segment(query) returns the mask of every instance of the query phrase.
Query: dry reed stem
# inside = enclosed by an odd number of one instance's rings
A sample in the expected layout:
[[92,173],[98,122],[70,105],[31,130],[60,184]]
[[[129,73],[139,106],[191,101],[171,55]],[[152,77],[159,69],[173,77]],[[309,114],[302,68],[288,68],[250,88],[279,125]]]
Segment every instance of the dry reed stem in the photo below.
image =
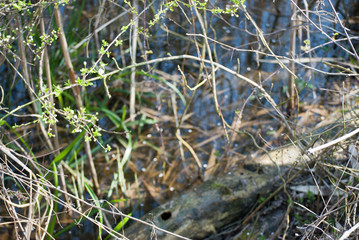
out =
[[348,239],[349,236],[355,231],[359,228],[359,222],[357,223],[349,229],[343,233],[341,237],[340,236],[339,240],[343,240]]
[[102,30],[119,19],[120,18],[129,13],[130,10],[125,10],[125,11],[115,17],[102,25],[98,27],[94,30],[94,33],[90,33],[89,35],[88,35],[82,40],[74,46],[72,48],[70,51],[71,52],[78,49],[79,48],[85,43],[90,41],[91,37],[95,34],[97,34]]
[[[19,36],[18,40],[20,55],[20,60],[22,68],[23,75],[22,77],[27,87],[27,90],[30,98],[33,102],[36,98],[34,97],[36,96],[35,91],[31,86],[30,77],[28,70],[28,64],[26,54],[26,49],[25,49],[23,33],[21,18],[18,15],[17,19],[17,23],[19,30]],[[42,122],[43,121],[39,121],[39,126],[42,134],[49,148],[52,150],[54,149],[46,130]],[[36,113],[40,112],[37,106],[34,101],[33,106],[33,108]]]
[[[40,88],[43,94],[45,94],[45,92],[43,88],[42,74],[43,64],[45,65],[45,69],[47,80],[47,84],[49,91],[49,93],[53,93],[52,92],[51,71],[49,61],[49,57],[47,49],[47,48],[46,44],[43,50],[42,50],[39,67],[39,76]],[[58,136],[57,125],[56,123],[52,125],[54,133],[55,149],[55,154],[56,156],[60,154],[59,140]],[[61,185],[63,189],[67,192],[67,188],[65,180],[64,173],[61,162],[58,168],[60,177],[61,179]],[[43,18],[41,18],[40,21],[40,33],[45,36],[45,26]],[[48,99],[49,100],[51,104],[55,105],[53,95],[50,95]],[[70,201],[67,194],[64,195],[64,196],[67,202],[71,202]]]
[[[328,35],[328,33],[324,31],[321,27],[314,23],[313,20],[310,19],[309,15],[308,15],[300,8],[299,7],[294,1],[295,0],[291,0],[292,4],[297,8],[299,12],[301,12],[303,15],[308,21],[310,23],[325,36],[326,36],[330,43],[333,43],[339,47],[344,51],[350,55],[356,57],[358,60],[356,53],[353,53],[351,52],[343,46],[338,43],[343,40],[337,40]],[[351,42],[352,37],[347,37],[347,40]]]
[[[30,78],[27,65],[26,50],[25,50],[23,33],[21,19],[18,15],[17,18],[17,24],[20,32],[18,41],[21,59],[21,62],[23,74],[23,78],[25,82],[28,87],[27,89],[31,100],[35,100],[35,99],[34,95],[37,96],[35,94],[33,95],[34,91],[31,87]],[[51,150],[53,150],[53,146],[42,122],[40,121],[39,123],[40,129],[45,139],[47,144]],[[32,181],[30,184],[30,206],[28,209],[28,219],[32,219],[34,214],[35,214],[34,210],[32,206],[32,190],[33,192]],[[32,221],[28,221],[26,225],[24,234],[27,239],[30,239],[31,232],[33,227],[33,223]],[[39,112],[39,110],[37,106],[34,101],[33,105],[35,112]]]
[[[202,33],[204,36],[205,45],[207,49],[209,60],[211,67],[212,71],[211,72],[212,84],[213,96],[217,113],[221,119],[224,131],[228,141],[229,141],[229,137],[227,131],[226,126],[228,126],[227,122],[226,122],[219,106],[217,95],[216,80],[216,72],[217,68],[215,68],[214,61],[212,55],[212,51],[209,44],[207,36],[207,30],[204,23],[203,19],[197,8],[196,9],[195,4],[192,0],[193,7],[196,14],[201,27]],[[203,62],[202,63],[204,66]]]
[[[292,137],[295,137],[296,135],[292,128],[290,126],[286,118],[280,110],[277,105],[273,99],[262,86],[258,84],[254,81],[240,74],[235,71],[224,66],[216,62],[212,62],[214,66],[227,72],[250,84],[261,92],[266,100],[267,100],[277,113]],[[211,61],[198,57],[190,55],[178,55],[180,56],[175,56],[160,58],[155,59],[144,62],[138,63],[134,65],[128,66],[120,70],[115,70],[103,75],[103,77],[107,77],[115,74],[119,72],[124,70],[129,69],[135,66],[137,67],[149,64],[152,64],[160,62],[181,59],[189,59],[211,64]],[[90,82],[100,79],[100,77],[96,77],[86,80]]]
[[[76,80],[74,71],[67,44],[66,36],[65,35],[61,18],[61,14],[59,8],[55,6],[55,15],[56,23],[60,31],[59,36],[61,46],[63,55],[69,72],[70,81],[73,86],[73,90],[75,97],[78,110],[82,109],[83,105],[79,87],[76,83]],[[95,192],[98,194],[100,193],[99,184],[96,170],[91,151],[90,141],[85,141],[84,143],[86,155],[88,159],[90,166],[93,182]],[[88,133],[85,129],[85,134],[84,138],[86,139],[88,137]]]
[[[292,58],[296,58],[296,47],[297,31],[296,27],[298,22],[297,19],[297,12],[294,6],[292,4],[291,6],[291,11],[290,34],[290,57]],[[296,91],[295,81],[296,77],[295,75],[291,74],[289,79],[288,80],[288,91],[289,95],[288,108],[289,110],[293,110],[295,107],[297,98]],[[290,64],[290,70],[295,73],[295,65],[293,61]],[[296,1],[298,0],[293,0]]]
[[[215,43],[220,45],[233,51],[242,52],[249,52],[259,54],[270,57],[275,57],[280,60],[283,64],[287,64],[293,62],[309,70],[319,73],[331,76],[359,76],[359,74],[355,73],[332,72],[328,72],[303,64],[306,63],[312,63],[316,62],[329,61],[338,61],[342,59],[333,57],[325,58],[318,57],[314,58],[303,58],[297,59],[291,58],[284,56],[275,55],[268,53],[262,52],[258,50],[248,49],[244,49],[233,47],[229,45],[225,44],[207,36],[208,39]],[[333,43],[331,42],[327,42],[314,47],[307,51],[308,54],[317,49]],[[268,59],[259,59],[259,62],[266,63],[272,63],[274,64],[279,62],[275,58],[274,60]],[[349,63],[343,62],[339,63],[353,68],[357,68],[359,67]],[[188,32],[187,36],[197,36],[204,37],[204,34],[189,34]],[[338,39],[337,42],[346,41],[347,37],[342,39]],[[359,37],[352,37],[351,39],[355,40],[359,40]]]
[[76,79],[69,51],[66,38],[65,32],[64,32],[62,20],[60,11],[58,7],[56,7],[54,11],[55,15],[56,23],[59,29],[59,38],[61,46],[62,51],[66,65],[68,69],[70,81],[73,86],[73,90],[75,98],[77,105],[78,108],[81,109],[83,105],[80,93],[80,89],[76,83]]
[[289,73],[297,78],[297,76],[287,67],[283,64],[276,54],[274,54],[274,53],[268,44],[263,35],[263,32],[258,26],[246,9],[246,8],[241,1],[240,3],[242,10],[247,18],[252,23],[256,30],[259,37],[263,44],[269,51],[274,57],[278,62],[278,63],[282,68],[286,69]]
[[188,149],[194,158],[199,168],[199,171],[202,167],[202,165],[196,153],[193,148],[192,148],[190,144],[189,144],[180,136],[178,131],[176,131],[176,136],[181,143]]
[[[30,177],[22,176],[24,175],[15,174],[10,170],[3,169],[5,168],[0,169],[1,173],[9,175],[21,182],[25,183],[31,187],[33,183],[37,185],[38,193],[42,195],[46,200],[50,201],[50,209],[52,204],[52,200],[61,204],[65,207],[70,209],[81,216],[92,222],[113,236],[128,239],[120,233],[113,232],[113,230],[105,225],[90,217],[75,208],[69,203],[65,202],[51,193],[50,188],[64,194],[68,195],[68,197],[77,201],[93,209],[97,209],[106,213],[114,215],[118,215],[127,218],[140,222],[159,231],[175,236],[181,239],[189,239],[167,231],[158,227],[153,224],[137,219],[128,215],[124,214],[115,207],[111,205],[112,207],[112,211],[106,210],[108,209],[99,208],[94,204],[79,198],[61,189],[55,187],[48,181],[43,178],[38,180],[32,171],[11,153],[9,149],[2,144],[0,144],[0,151],[4,152],[8,156],[18,164],[30,173]],[[10,207],[14,208],[19,206],[8,199],[7,203],[8,201]],[[19,217],[16,217],[16,213],[15,208],[12,212],[15,214],[16,222],[20,223],[23,222]],[[22,204],[21,208],[22,207],[30,207],[32,204]],[[19,224],[20,229],[21,228],[21,224]]]
[[[45,72],[47,80],[47,84],[49,91],[49,93],[52,93],[51,71],[50,66],[50,61],[47,49],[47,48],[46,44],[41,55],[39,71],[39,80],[42,76],[42,69],[41,65],[44,64],[45,68]],[[51,127],[53,127],[54,135],[55,135],[54,140],[55,146],[55,150],[57,154],[57,156],[60,152],[58,131],[57,129],[57,125],[56,123]],[[40,21],[40,32],[42,35],[46,34],[45,30],[45,26],[43,18],[41,18]],[[54,100],[53,95],[50,95],[49,98],[50,103],[54,104]],[[42,93],[45,94],[45,92]]]
[[[99,1],[100,5],[98,8],[98,13],[96,15],[95,19],[94,28],[97,29],[101,20],[102,14],[105,8],[104,6],[107,0]],[[95,31],[94,33],[95,41],[96,50],[99,51],[100,49],[100,43],[99,34],[98,36],[99,31]]]
[[[110,48],[114,45],[127,30],[127,27],[131,26],[132,22],[128,23],[130,24],[127,24],[126,28],[122,28],[121,32],[116,36],[112,42],[108,44],[108,46],[104,49],[104,53],[101,54],[97,60],[92,66],[90,70],[94,70],[101,61],[103,57],[107,53],[108,53]],[[148,5],[139,13],[137,15],[132,21],[134,21],[137,19],[152,6],[153,3],[154,5],[154,1]],[[85,73],[84,78],[86,78],[88,74],[86,74]],[[132,67],[136,67],[136,63],[135,65],[132,65]],[[119,71],[122,71],[124,69],[119,69]],[[106,74],[102,75],[105,76]]]
[[[180,124],[180,122],[178,118],[177,107],[177,103],[175,94],[172,90],[171,92],[171,96],[172,108],[174,116],[176,129],[176,137],[177,135],[181,137]],[[183,163],[184,161],[185,163],[185,159],[183,146],[181,141],[178,142],[179,146],[180,155]]]
[[311,148],[307,151],[312,154],[316,152],[324,149],[334,145],[351,137],[359,133],[359,128],[357,128],[357,129],[338,138],[331,141],[327,143],[314,148]]
[[345,35],[347,38],[350,46],[357,61],[359,61],[359,57],[357,51],[357,50],[354,46],[348,33],[347,29],[343,24],[341,19],[340,18],[338,13],[333,5],[331,0],[328,0],[330,6],[338,22],[345,34]]
[[[133,0],[134,13],[133,14],[133,25],[131,25],[132,29],[132,38],[130,39],[132,42],[130,52],[131,50],[131,54],[132,64],[135,65],[136,64],[137,50],[138,29],[138,17],[136,16],[138,13],[138,0]],[[130,95],[130,121],[134,121],[135,119],[136,111],[135,107],[136,91],[136,84],[135,80],[136,76],[136,68],[134,67],[132,68],[131,69],[131,73],[130,80],[131,78]]]
[[[28,207],[28,218],[31,219],[33,218],[34,210],[33,208],[35,207],[33,202],[32,195],[33,186],[32,185],[33,179],[37,179],[36,175],[23,163],[13,154],[12,154],[10,149],[5,146],[1,141],[0,143],[0,151],[2,152],[16,163],[22,167],[22,171],[25,170],[29,173],[30,177],[30,182],[29,180],[30,186],[30,195],[29,193],[30,203],[27,205],[22,205],[22,207]],[[30,222],[26,222],[26,226],[25,229],[22,229],[27,239],[30,239],[31,232],[33,227],[33,225],[32,221],[28,221]],[[14,203],[12,203],[12,202],[8,196],[8,199],[2,199],[14,208]],[[15,216],[17,216],[15,208],[10,213],[12,212]],[[37,189],[41,188],[38,183],[37,185]],[[19,208],[21,206],[17,204],[16,204]],[[20,228],[22,228],[21,224],[20,223]],[[4,183],[3,186],[5,187]]]
[[[193,89],[188,86],[185,75],[179,65],[178,69],[181,74],[182,78],[185,82],[185,86],[194,92],[191,94],[190,99],[186,102],[185,107],[178,123],[177,122],[177,118],[176,121],[176,137],[180,135],[179,141],[181,157],[183,162],[185,161],[184,152],[182,145],[182,140],[181,133],[180,129],[185,119],[186,114],[193,101],[194,97],[196,96],[196,92],[197,88],[206,82],[209,81],[209,78],[204,79],[200,84],[201,74],[198,75],[196,83],[196,85]],[[199,56],[203,56],[204,59],[206,55],[206,46],[198,44],[197,40],[195,38],[193,41],[195,44]],[[194,157],[199,168],[200,171],[201,169],[201,165],[198,165],[200,162],[197,155],[196,154],[193,149],[192,149],[191,153]],[[199,74],[200,73],[202,73],[203,70],[205,70],[204,64],[200,64]],[[172,93],[173,102],[176,101],[175,98],[174,93]],[[193,29],[194,33],[196,31],[195,26],[196,25],[193,25]],[[177,112],[176,108],[175,110],[174,108],[175,114],[175,118],[176,118]],[[198,51],[200,46],[201,46],[202,50],[202,52]],[[190,22],[189,18],[188,21]]]

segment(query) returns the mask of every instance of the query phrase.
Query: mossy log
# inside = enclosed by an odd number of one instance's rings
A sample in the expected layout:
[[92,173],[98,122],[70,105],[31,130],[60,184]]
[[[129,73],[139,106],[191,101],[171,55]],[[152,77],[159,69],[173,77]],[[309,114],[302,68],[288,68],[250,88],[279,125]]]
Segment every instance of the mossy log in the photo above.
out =
[[[185,237],[192,239],[202,239],[207,236],[216,233],[216,230],[246,215],[257,200],[260,194],[268,194],[271,190],[274,182],[277,181],[273,175],[261,175],[246,170],[242,170],[237,173],[216,178],[203,183],[197,187],[187,192],[183,193],[166,203],[149,212],[143,219],[154,224],[158,227]],[[179,239],[176,237],[156,230],[140,223],[135,223],[126,230],[125,236],[132,240],[161,239]],[[152,238],[155,233],[156,237]]]
[[[205,182],[195,188],[183,193],[146,214],[142,219],[148,222],[152,223],[157,227],[188,238],[189,239],[202,239],[210,235],[216,234],[217,230],[235,221],[244,217],[254,205],[261,195],[266,195],[272,191],[276,183],[280,182],[279,171],[282,172],[293,164],[302,165],[309,160],[308,156],[302,154],[300,148],[290,145],[275,150],[254,159],[246,159],[245,166],[255,171],[250,171],[242,169],[229,175],[221,176]],[[154,239],[167,240],[178,239],[178,237],[160,231],[153,228],[137,222],[128,228],[125,232],[125,236],[132,240],[139,240]],[[152,234],[156,234],[155,238]]]

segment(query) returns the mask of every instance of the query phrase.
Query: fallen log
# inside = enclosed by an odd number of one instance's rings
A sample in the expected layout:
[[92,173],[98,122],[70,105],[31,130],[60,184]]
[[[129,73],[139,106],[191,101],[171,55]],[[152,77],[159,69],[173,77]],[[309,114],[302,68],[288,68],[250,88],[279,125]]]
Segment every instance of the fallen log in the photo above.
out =
[[[262,169],[260,174],[256,171],[252,172],[244,169],[205,182],[193,189],[183,193],[146,214],[142,219],[151,223],[160,228],[191,239],[202,239],[210,235],[215,234],[217,230],[245,216],[255,204],[259,196],[266,195],[272,191],[275,183],[280,181],[278,170],[297,161],[307,161],[308,157],[303,157],[295,146],[278,149],[256,160],[247,161],[247,165],[261,165]],[[125,230],[125,236],[132,240],[158,239],[163,240],[179,239],[176,237],[165,233],[140,223],[136,223]]]
[[[228,175],[205,182],[194,189],[182,194],[148,213],[144,218],[158,227],[177,234],[183,236],[193,239],[201,239],[211,234],[215,234],[217,229],[232,222],[233,220],[245,215],[254,204],[258,198],[258,194],[268,194],[271,189],[274,182],[273,176],[265,175],[260,175],[246,170],[242,170],[234,175]],[[126,232],[125,236],[132,240],[159,239],[179,239],[171,235],[165,234],[160,231],[156,231],[152,228],[135,222]],[[152,232],[156,232],[157,238],[151,238]]]

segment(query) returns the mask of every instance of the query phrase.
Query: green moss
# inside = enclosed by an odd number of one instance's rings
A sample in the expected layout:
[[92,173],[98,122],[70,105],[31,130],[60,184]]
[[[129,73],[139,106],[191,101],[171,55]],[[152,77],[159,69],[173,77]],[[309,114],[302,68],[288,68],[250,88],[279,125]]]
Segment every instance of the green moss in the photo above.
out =
[[225,185],[221,183],[220,183],[215,182],[211,184],[211,188],[214,190],[219,191],[217,192],[221,195],[228,195],[233,194],[233,192],[230,188]]

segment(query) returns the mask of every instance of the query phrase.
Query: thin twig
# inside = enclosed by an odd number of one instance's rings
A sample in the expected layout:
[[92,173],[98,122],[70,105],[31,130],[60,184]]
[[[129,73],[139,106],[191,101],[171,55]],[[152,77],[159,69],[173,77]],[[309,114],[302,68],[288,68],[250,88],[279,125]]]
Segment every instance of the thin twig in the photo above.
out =
[[204,23],[203,19],[197,8],[195,3],[191,0],[192,4],[197,17],[200,24],[203,35],[204,35],[205,45],[207,48],[208,56],[212,71],[211,72],[213,96],[215,106],[217,113],[221,119],[227,140],[229,141],[229,138],[228,133],[226,127],[227,123],[226,122],[219,106],[217,95],[216,78],[216,69],[214,63],[214,61],[212,55],[212,51],[209,44],[207,36],[207,30]]
[[312,154],[316,152],[324,149],[331,146],[336,144],[349,138],[353,136],[358,133],[359,133],[359,128],[338,138],[327,143],[314,148],[311,148],[307,151]]

